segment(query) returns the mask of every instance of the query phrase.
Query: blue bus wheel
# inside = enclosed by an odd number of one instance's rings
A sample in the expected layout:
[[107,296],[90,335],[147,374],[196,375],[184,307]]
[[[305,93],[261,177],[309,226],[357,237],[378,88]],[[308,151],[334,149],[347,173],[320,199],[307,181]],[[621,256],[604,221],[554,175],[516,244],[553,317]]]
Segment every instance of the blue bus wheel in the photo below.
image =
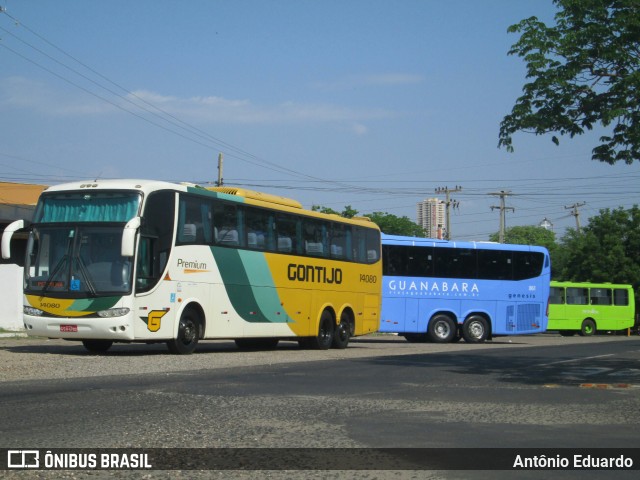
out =
[[429,323],[428,330],[428,337],[435,343],[448,343],[452,341],[457,332],[457,326],[453,319],[447,315],[439,314],[434,316]]
[[464,322],[462,330],[462,335],[466,342],[473,343],[482,343],[487,339],[489,331],[488,330],[488,324],[485,318],[478,315],[473,315]]

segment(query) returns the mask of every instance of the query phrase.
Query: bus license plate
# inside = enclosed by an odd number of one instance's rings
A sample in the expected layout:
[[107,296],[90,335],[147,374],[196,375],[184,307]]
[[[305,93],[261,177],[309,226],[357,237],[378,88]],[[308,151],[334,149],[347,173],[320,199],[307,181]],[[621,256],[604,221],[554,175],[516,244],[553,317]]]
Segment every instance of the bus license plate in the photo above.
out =
[[60,331],[63,332],[77,332],[78,330],[78,329],[77,325],[60,325]]

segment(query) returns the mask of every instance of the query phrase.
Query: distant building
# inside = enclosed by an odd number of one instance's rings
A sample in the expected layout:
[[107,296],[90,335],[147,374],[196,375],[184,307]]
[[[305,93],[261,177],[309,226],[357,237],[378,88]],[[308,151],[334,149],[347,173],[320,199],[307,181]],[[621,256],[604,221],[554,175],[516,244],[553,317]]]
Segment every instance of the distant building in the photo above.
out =
[[441,239],[445,238],[448,227],[446,224],[446,211],[445,202],[436,198],[428,198],[417,204],[417,223],[425,230],[427,238],[436,238]]
[[[16,220],[22,219],[31,220],[35,209],[36,204],[41,192],[48,187],[43,185],[25,184],[5,182],[0,182],[0,235],[7,225]],[[22,265],[26,243],[26,235],[17,233],[12,240],[12,259],[0,259],[0,263],[11,263]]]

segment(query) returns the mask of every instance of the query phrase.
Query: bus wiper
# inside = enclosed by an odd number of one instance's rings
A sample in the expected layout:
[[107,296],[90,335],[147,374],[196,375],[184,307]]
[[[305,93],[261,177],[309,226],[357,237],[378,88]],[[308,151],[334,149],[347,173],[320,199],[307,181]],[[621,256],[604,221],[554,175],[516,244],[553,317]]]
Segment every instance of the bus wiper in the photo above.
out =
[[58,262],[47,278],[44,286],[41,293],[44,296],[48,290],[52,282],[55,277],[66,263],[69,257],[68,253],[65,253]]
[[77,263],[80,272],[85,279],[89,292],[92,296],[96,296],[96,291],[94,283],[92,277],[87,269],[82,257],[78,256],[77,259]]

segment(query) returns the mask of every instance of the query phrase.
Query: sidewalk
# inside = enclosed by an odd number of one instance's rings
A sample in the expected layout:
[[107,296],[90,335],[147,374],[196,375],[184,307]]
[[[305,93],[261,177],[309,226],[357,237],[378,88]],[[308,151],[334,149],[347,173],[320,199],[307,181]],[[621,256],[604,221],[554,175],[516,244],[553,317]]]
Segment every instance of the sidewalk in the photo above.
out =
[[26,338],[27,336],[26,332],[23,330],[20,330],[16,331],[6,331],[0,332],[0,338],[11,338],[22,337]]

